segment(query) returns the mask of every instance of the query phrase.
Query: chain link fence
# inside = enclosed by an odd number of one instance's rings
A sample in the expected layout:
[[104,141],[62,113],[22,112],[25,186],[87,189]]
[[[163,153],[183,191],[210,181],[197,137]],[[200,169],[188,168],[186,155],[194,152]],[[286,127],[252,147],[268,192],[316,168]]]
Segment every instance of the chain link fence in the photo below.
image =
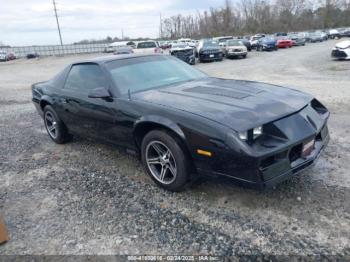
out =
[[29,54],[37,54],[40,56],[61,56],[73,54],[101,53],[105,51],[105,48],[110,44],[106,43],[101,44],[84,44],[58,45],[50,45],[34,46],[12,47],[4,47],[0,49],[9,52],[13,52],[17,58],[21,58],[25,57]]

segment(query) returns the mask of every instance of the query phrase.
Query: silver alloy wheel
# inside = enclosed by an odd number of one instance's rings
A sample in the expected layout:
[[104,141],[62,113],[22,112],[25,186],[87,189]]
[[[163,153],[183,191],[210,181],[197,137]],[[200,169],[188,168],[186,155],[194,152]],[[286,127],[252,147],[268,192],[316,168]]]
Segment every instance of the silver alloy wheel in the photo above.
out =
[[147,165],[153,177],[158,181],[163,184],[170,184],[176,179],[177,171],[175,158],[174,158],[172,153],[168,147],[163,143],[159,141],[152,141],[147,145],[146,150],[146,159]]
[[49,111],[48,110],[45,114],[45,122],[46,128],[50,136],[54,139],[56,139],[58,135],[57,124],[57,122],[53,114]]

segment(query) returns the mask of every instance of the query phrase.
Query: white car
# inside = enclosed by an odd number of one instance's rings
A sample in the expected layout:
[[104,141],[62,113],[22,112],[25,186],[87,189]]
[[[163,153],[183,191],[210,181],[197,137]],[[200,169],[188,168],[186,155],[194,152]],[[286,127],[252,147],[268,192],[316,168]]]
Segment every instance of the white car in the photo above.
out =
[[8,60],[7,57],[7,52],[5,51],[0,50],[0,61],[7,61]]
[[252,48],[256,48],[257,45],[259,40],[260,39],[266,36],[263,34],[258,34],[253,36],[250,38],[250,43]]
[[163,53],[162,49],[161,49],[156,41],[152,40],[149,40],[145,41],[140,41],[136,43],[136,46],[133,51],[137,54],[146,54]]
[[338,42],[332,50],[331,55],[333,57],[340,60],[350,60],[350,40],[346,40],[344,41]]

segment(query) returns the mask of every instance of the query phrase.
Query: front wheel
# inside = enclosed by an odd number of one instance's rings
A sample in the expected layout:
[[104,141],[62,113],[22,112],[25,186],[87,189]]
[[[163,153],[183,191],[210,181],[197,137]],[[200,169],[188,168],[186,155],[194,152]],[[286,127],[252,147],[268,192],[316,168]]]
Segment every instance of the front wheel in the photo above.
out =
[[50,104],[44,107],[44,122],[47,132],[50,137],[55,143],[60,144],[67,142],[69,140],[70,136],[66,127]]
[[153,130],[144,137],[141,147],[141,154],[142,162],[147,172],[154,181],[157,184],[163,188],[172,191],[181,191],[185,188],[190,176],[190,161],[188,158],[185,150],[178,139],[174,136],[165,131],[157,130]]

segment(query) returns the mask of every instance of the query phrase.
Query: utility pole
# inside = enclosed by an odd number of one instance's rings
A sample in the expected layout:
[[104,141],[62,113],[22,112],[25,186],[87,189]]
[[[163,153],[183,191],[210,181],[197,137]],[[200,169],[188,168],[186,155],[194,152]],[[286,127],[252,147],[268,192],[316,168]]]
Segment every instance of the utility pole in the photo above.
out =
[[121,31],[122,40],[124,40],[124,30],[122,28]]
[[55,15],[58,29],[59,36],[60,40],[60,44],[63,45],[62,36],[61,37],[61,32],[59,24],[58,17],[57,13],[56,4],[55,0],[53,0],[53,3]]
[[159,39],[163,38],[162,37],[162,16],[160,12],[160,20],[159,35]]

